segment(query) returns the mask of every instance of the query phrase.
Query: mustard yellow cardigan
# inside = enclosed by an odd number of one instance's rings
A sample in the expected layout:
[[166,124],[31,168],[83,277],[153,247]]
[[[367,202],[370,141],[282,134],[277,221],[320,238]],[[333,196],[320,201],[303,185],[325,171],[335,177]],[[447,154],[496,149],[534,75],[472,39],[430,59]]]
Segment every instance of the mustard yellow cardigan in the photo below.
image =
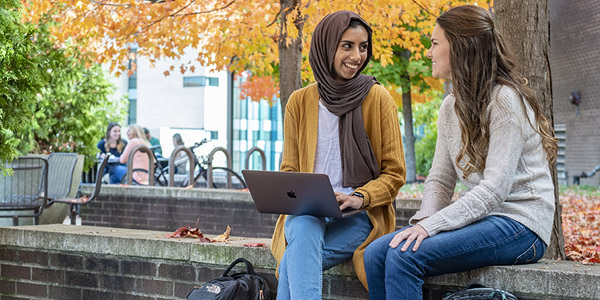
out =
[[[363,208],[367,210],[367,214],[373,226],[372,230],[368,237],[355,251],[352,260],[357,275],[362,284],[367,288],[366,276],[363,255],[368,244],[377,238],[395,230],[395,210],[392,204],[400,188],[405,182],[405,163],[398,117],[397,106],[388,91],[383,87],[376,84],[371,89],[362,105],[363,122],[380,169],[380,174],[378,178],[370,181],[356,190],[364,195],[364,201]],[[293,92],[286,106],[284,125],[284,148],[282,161],[280,169],[284,171],[305,172],[313,172],[317,140],[319,96],[316,83]],[[279,264],[283,256],[287,244],[285,239],[284,228],[286,215],[281,215],[278,219],[272,239],[271,248],[273,254]]]

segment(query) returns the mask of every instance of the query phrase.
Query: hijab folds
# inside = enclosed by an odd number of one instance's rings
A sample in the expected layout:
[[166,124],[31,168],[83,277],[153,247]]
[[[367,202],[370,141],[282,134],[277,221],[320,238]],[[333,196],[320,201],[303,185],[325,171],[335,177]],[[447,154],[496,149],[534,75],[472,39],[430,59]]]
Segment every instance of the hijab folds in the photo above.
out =
[[[357,14],[349,11],[339,11],[325,16],[316,27],[313,34],[309,54],[309,60],[318,88],[319,95],[323,104],[331,113],[339,117],[340,146],[342,161],[343,178],[342,185],[346,187],[360,187],[379,176],[379,167],[363,124],[362,111],[361,105],[374,84],[378,84],[375,77],[359,74],[366,67],[372,56],[372,30],[366,21]],[[349,80],[341,81],[334,79],[335,73],[333,64],[338,44],[344,32],[353,20],[359,21],[368,32],[368,48],[366,60],[358,71],[356,76]]]

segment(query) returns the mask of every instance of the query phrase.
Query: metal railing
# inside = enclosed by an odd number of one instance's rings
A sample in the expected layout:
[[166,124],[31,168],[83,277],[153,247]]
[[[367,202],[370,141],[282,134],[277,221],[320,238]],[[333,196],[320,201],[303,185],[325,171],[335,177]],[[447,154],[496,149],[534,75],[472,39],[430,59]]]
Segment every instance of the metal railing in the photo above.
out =
[[186,147],[182,146],[178,146],[172,153],[169,159],[169,187],[173,187],[175,182],[175,161],[179,152],[184,151],[187,156],[190,163],[189,178],[189,183],[193,185],[194,183],[194,172],[196,164],[195,163],[196,158],[194,154],[191,150]]
[[[218,152],[222,152],[226,155],[227,168],[231,170],[232,168],[232,162],[230,153],[225,148],[221,147],[215,147],[210,153],[207,160],[207,176],[208,188],[212,188],[213,186],[213,168],[212,164],[214,157],[214,155]],[[226,175],[227,177],[227,189],[231,189],[232,187],[232,182],[231,175],[228,171]]]
[[148,186],[152,186],[154,182],[154,156],[151,149],[144,145],[136,145],[128,155],[127,171],[126,175],[127,179],[127,184],[132,186],[133,182],[132,174],[134,170],[133,168],[133,159],[135,154],[140,151],[147,154],[149,162],[148,170]]
[[247,152],[245,162],[245,169],[249,169],[249,161],[251,156],[254,152],[258,152],[260,155],[262,159],[262,170],[266,170],[266,155],[264,151],[258,147],[253,147]]

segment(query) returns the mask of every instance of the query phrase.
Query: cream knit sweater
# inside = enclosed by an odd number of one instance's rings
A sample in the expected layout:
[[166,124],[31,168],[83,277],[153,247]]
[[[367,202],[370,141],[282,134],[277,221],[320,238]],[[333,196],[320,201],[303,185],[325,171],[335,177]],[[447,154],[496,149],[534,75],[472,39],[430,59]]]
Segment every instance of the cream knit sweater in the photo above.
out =
[[[465,181],[455,161],[460,149],[461,135],[457,116],[454,109],[455,97],[450,95],[445,98],[440,109],[438,124],[438,138],[432,167],[426,181],[422,204],[419,211],[410,219],[410,224],[419,224],[432,236],[440,232],[458,229],[490,215],[505,216],[517,221],[536,233],[548,245],[550,241],[554,212],[554,189],[545,152],[541,144],[541,137],[532,128],[525,115],[518,94],[508,86],[495,87],[491,103],[488,107],[490,137],[485,169],[480,174],[471,174]],[[450,200],[458,179],[469,189],[464,195],[454,202]],[[527,105],[527,113],[531,122],[535,124],[534,112]]]

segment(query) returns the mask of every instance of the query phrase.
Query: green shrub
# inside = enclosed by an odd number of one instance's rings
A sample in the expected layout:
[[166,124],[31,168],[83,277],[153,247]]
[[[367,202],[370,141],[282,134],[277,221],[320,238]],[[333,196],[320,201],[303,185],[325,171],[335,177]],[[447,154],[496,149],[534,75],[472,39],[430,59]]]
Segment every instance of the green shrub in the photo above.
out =
[[6,162],[18,155],[30,153],[74,152],[86,156],[85,170],[92,166],[97,152],[96,144],[105,134],[105,128],[110,121],[124,121],[127,104],[125,99],[114,101],[110,99],[115,89],[100,66],[92,63],[72,45],[56,46],[49,32],[49,27],[53,25],[49,17],[42,18],[39,24],[21,24],[17,1],[4,1],[0,6],[0,64],[7,69],[0,73],[0,160]]
[[413,115],[416,132],[415,152],[416,160],[416,172],[420,175],[427,176],[431,167],[436,145],[437,135],[437,122],[439,109],[442,102],[441,94],[436,96],[435,100],[422,104],[418,104],[414,106]]
[[50,76],[45,72],[47,64],[53,62],[42,59],[39,50],[34,42],[36,30],[34,26],[21,24],[20,2],[16,0],[1,0],[0,5],[0,130],[0,170],[4,170],[6,161],[10,161],[19,154],[17,150],[18,141],[13,138],[20,135],[27,130],[26,126],[32,119],[36,95],[47,82]]

